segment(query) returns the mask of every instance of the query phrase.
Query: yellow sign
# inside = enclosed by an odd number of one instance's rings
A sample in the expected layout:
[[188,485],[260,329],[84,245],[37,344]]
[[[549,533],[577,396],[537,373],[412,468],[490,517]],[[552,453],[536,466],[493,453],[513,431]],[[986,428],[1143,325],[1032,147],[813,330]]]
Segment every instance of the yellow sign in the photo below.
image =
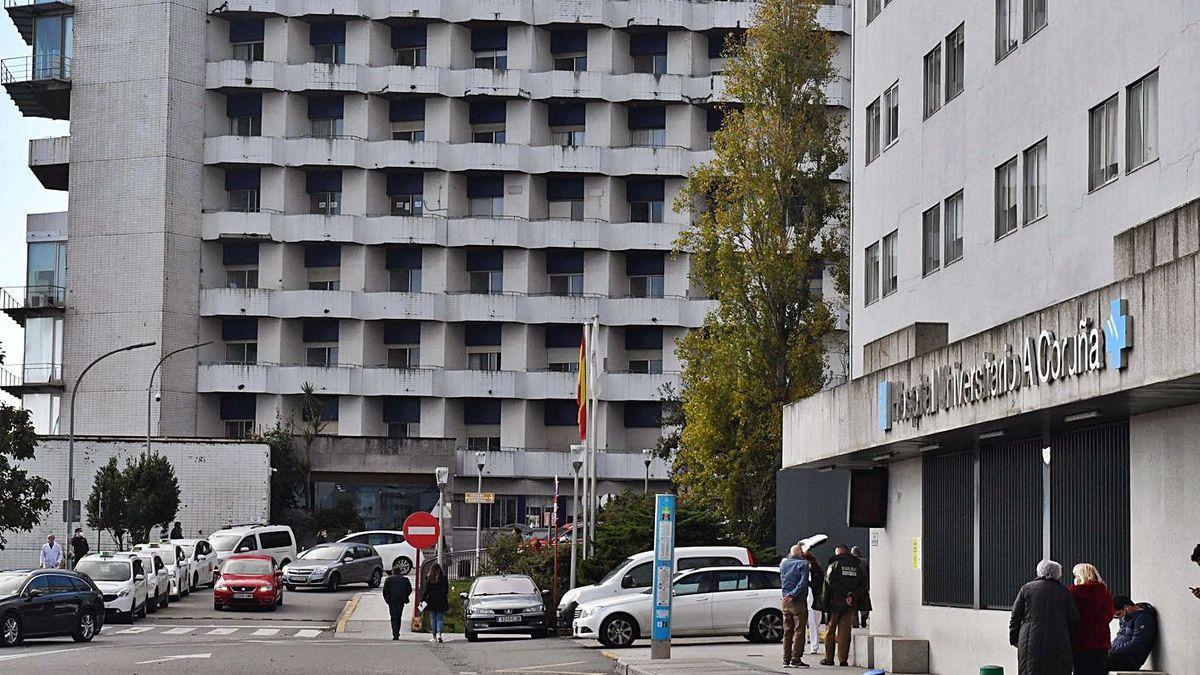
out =
[[470,504],[493,504],[495,499],[494,493],[488,492],[467,492],[465,495],[465,503]]
[[914,537],[912,541],[912,560],[913,570],[922,570],[922,554],[921,537]]

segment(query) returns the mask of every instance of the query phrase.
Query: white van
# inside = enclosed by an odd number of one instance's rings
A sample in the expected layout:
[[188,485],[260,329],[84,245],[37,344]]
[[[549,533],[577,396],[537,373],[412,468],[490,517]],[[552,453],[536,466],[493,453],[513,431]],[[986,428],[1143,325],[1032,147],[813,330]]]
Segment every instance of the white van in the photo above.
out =
[[[654,551],[646,551],[634,555],[617,565],[596,584],[583,586],[567,591],[560,600],[557,613],[559,626],[571,627],[575,616],[575,610],[581,604],[604,598],[640,593],[650,587],[653,575]],[[743,547],[727,546],[681,547],[675,549],[675,572],[706,567],[754,565],[753,557],[749,550]]]
[[237,554],[247,554],[270,555],[280,568],[295,559],[297,555],[296,539],[290,526],[251,524],[232,527],[212,533],[207,538],[217,556],[215,571],[219,573],[220,567],[229,556]]

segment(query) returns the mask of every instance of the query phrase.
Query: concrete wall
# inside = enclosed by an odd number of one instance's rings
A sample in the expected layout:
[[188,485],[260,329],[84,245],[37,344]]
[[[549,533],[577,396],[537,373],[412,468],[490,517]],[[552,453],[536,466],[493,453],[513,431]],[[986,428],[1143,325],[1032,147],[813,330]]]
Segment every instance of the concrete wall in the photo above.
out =
[[[230,441],[159,439],[154,442],[153,450],[171,461],[180,490],[180,506],[176,519],[182,523],[185,534],[193,537],[199,529],[209,534],[232,523],[267,522],[269,514],[270,478],[269,451],[266,444]],[[51,481],[51,510],[43,515],[41,524],[29,532],[5,533],[8,543],[0,555],[0,569],[36,565],[38,552],[48,533],[56,533],[60,543],[65,543],[62,503],[67,499],[67,440],[62,437],[41,437],[33,460],[19,463],[20,468]],[[120,466],[140,456],[145,450],[145,439],[77,437],[75,445],[75,472],[76,496],[83,504],[83,526],[94,551],[96,547],[96,531],[88,528],[86,503],[97,471],[114,456]],[[112,550],[113,544],[107,534],[102,536],[103,549]]]

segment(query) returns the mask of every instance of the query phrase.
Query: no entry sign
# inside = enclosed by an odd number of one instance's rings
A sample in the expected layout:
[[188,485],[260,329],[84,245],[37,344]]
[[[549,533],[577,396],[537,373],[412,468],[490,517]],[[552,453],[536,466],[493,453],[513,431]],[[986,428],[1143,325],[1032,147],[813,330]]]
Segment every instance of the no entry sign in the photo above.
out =
[[406,518],[403,524],[403,533],[407,542],[416,549],[425,549],[436,545],[440,534],[438,519],[428,512],[414,512]]

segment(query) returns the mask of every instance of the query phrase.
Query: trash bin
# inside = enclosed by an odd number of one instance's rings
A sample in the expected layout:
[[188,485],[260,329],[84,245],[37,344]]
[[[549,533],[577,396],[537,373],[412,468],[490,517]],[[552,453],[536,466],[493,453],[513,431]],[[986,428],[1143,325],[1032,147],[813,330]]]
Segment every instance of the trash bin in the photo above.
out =
[[980,668],[980,675],[1003,675],[1004,672],[1003,667],[994,665],[988,665]]

